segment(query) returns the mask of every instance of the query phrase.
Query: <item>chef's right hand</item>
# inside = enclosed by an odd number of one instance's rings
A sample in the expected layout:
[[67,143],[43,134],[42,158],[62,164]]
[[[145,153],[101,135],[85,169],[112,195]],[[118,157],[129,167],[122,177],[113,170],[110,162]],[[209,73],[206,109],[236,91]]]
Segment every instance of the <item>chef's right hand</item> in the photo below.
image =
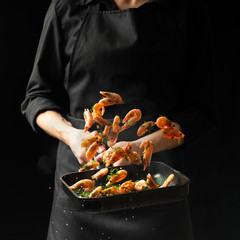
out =
[[90,161],[86,158],[86,149],[83,147],[81,147],[81,143],[90,135],[90,132],[84,132],[84,130],[77,129],[73,128],[73,130],[69,132],[67,143],[68,145],[71,149],[73,153],[81,165],[83,165]]
[[73,127],[71,123],[67,120],[59,113],[55,111],[51,110],[49,110],[39,114],[36,118],[36,121],[37,125],[47,133],[52,136],[62,141],[69,146],[74,154],[81,165],[83,165],[89,161],[86,157],[85,150],[85,148],[81,147],[81,143],[90,135],[90,132],[84,132],[84,130],[77,129]]

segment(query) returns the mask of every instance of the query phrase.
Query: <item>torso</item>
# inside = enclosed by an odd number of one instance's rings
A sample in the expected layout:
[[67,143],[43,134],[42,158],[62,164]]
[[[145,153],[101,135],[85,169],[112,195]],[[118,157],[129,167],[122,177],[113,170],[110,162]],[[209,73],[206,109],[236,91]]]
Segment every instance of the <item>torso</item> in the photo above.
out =
[[120,10],[121,9],[136,8],[137,8],[146,3],[147,2],[149,1],[147,0],[114,0],[114,1]]

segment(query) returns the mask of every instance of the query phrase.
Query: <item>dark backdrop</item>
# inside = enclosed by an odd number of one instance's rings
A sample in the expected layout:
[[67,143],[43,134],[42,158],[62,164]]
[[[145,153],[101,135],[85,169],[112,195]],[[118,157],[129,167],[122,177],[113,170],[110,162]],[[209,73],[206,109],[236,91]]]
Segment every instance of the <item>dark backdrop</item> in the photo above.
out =
[[[3,208],[3,215],[4,228],[8,233],[4,239],[14,239],[18,238],[29,239],[45,239],[47,230],[52,199],[53,185],[53,176],[51,170],[42,163],[51,159],[51,146],[56,146],[56,141],[46,136],[40,136],[32,131],[20,112],[20,105],[24,98],[26,85],[31,71],[45,13],[51,0],[33,1],[28,0],[22,1],[11,1],[1,3],[1,52],[1,74],[2,92],[1,97],[2,101],[1,130],[2,142],[1,173],[2,179],[1,183]],[[216,104],[215,108],[218,130],[216,141],[217,148],[215,153],[210,157],[216,159],[214,168],[215,172],[212,176],[206,175],[209,179],[204,182],[202,189],[207,184],[216,192],[215,199],[208,199],[208,195],[201,196],[204,203],[209,202],[205,209],[215,215],[216,224],[212,223],[214,236],[219,231],[218,239],[236,239],[240,236],[239,185],[238,176],[239,154],[238,156],[239,140],[238,116],[239,112],[239,46],[240,42],[239,33],[240,29],[238,9],[233,0],[222,3],[215,0],[205,1],[209,14],[213,36],[213,53],[214,59],[212,69],[216,92],[215,93]],[[193,197],[198,191],[194,186],[198,177],[193,169],[191,176],[190,206],[199,205],[201,210],[200,203]],[[193,210],[193,223],[201,225],[198,221],[198,215],[201,211]],[[210,170],[207,166],[208,155],[205,160],[206,168],[202,168],[202,172]],[[196,233],[201,237],[200,228],[196,226]],[[211,177],[217,179],[217,181],[212,181]],[[192,169],[195,164],[193,159]],[[208,239],[205,235],[204,239]]]

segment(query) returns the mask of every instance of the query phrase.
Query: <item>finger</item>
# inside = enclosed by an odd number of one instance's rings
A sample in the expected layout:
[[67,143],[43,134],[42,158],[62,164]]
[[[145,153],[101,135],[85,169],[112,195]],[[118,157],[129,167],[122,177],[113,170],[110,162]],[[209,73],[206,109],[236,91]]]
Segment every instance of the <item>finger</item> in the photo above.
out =
[[76,156],[80,164],[83,165],[87,163],[93,159],[87,159],[86,156],[84,152],[82,152],[77,156]]
[[97,151],[98,153],[102,153],[106,151],[106,146],[104,144],[99,146]]
[[100,164],[103,160],[103,153],[101,153],[97,155],[94,160],[99,162]]
[[121,158],[121,159],[114,163],[113,166],[115,167],[125,165],[130,165],[131,163],[123,158]]
[[82,166],[87,163],[87,161],[83,159],[79,158],[78,157],[78,161],[80,164]]

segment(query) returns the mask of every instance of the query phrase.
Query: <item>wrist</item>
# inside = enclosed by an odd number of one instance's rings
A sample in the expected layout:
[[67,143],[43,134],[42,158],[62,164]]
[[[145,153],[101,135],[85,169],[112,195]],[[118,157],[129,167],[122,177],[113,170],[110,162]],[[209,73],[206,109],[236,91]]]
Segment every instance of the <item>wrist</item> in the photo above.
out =
[[59,130],[59,139],[69,146],[70,146],[73,141],[74,141],[75,137],[79,131],[82,131],[73,127],[73,126],[66,125],[64,126],[60,129]]

